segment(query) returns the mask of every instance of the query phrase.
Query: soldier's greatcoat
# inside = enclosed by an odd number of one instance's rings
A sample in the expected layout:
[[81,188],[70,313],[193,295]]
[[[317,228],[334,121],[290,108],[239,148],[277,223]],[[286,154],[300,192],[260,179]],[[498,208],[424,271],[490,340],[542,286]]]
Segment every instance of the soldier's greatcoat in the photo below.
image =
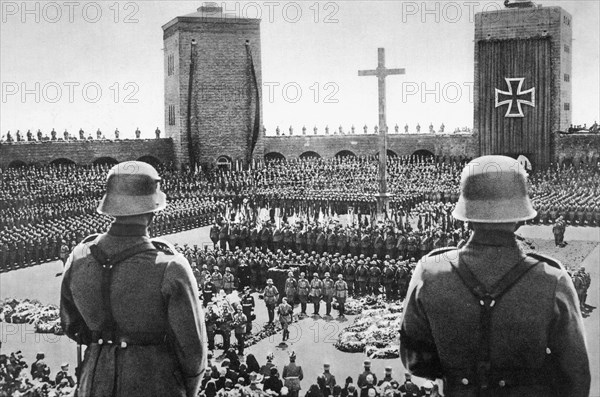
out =
[[[549,258],[537,263],[526,273],[495,303],[491,312],[490,359],[490,393],[497,391],[503,396],[585,396],[589,393],[590,381],[589,361],[586,346],[581,315],[572,281],[562,266]],[[457,261],[457,254],[478,280],[489,289],[525,256],[517,244],[514,233],[498,231],[476,231],[464,248],[426,257],[417,265],[409,286],[401,329],[401,357],[405,367],[416,375],[428,377],[445,377],[444,394],[452,396],[477,396],[477,380],[474,369],[480,352],[481,320],[480,303],[461,280],[449,261]]]
[[[160,251],[146,251],[125,260],[114,267],[110,289],[110,306],[117,334],[134,339],[147,337],[154,340],[150,345],[131,343],[122,346],[123,339],[118,338],[110,345],[106,339],[101,341],[82,330],[101,331],[108,317],[104,309],[101,289],[102,267],[90,253],[90,246],[95,243],[108,255],[114,254],[141,243],[150,241],[143,226],[113,224],[108,233],[86,239],[74,249],[67,262],[61,290],[61,321],[67,336],[75,340],[81,339],[88,346],[82,366],[78,390],[79,397],[112,396],[134,397],[196,396],[206,364],[206,332],[203,312],[199,307],[198,291],[190,266],[182,255]],[[157,343],[161,335],[165,336],[166,343]]]

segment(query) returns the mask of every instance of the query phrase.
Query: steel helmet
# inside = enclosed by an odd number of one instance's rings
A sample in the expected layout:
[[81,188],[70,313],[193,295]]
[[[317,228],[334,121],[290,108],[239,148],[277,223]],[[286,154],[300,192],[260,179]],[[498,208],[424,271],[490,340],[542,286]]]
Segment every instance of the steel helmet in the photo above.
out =
[[145,162],[133,161],[129,161],[115,165],[109,172],[107,178],[107,190],[99,205],[97,210],[99,213],[113,216],[129,216],[149,213],[161,210],[166,207],[166,196],[164,192],[160,191],[159,183],[161,180],[155,168]]
[[465,166],[461,176],[461,191],[459,199],[452,214],[455,219],[466,221],[482,223],[510,223],[524,221],[534,218],[537,213],[533,208],[527,192],[527,174],[518,161],[506,156],[483,156],[473,160]]

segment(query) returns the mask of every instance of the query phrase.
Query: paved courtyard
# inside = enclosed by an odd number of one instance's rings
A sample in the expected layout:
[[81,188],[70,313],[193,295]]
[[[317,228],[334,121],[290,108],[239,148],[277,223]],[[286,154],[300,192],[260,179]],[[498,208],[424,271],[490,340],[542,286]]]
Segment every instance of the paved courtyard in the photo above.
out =
[[[332,372],[341,384],[348,375],[355,380],[362,367],[362,361],[367,357],[363,354],[339,352],[334,346],[338,333],[354,319],[348,315],[348,320],[342,323],[336,319],[331,320],[308,318],[296,323],[290,328],[291,334],[287,346],[280,345],[281,336],[277,335],[262,341],[248,349],[247,353],[254,353],[261,364],[269,351],[275,354],[275,364],[280,368],[287,363],[287,352],[294,349],[298,356],[298,363],[304,367],[305,379],[302,383],[303,390],[307,390],[322,371],[322,363],[330,362]],[[32,326],[0,323],[0,339],[3,353],[22,350],[26,359],[31,362],[38,351],[44,351],[54,375],[62,362],[68,361],[74,369],[76,361],[76,345],[67,338],[50,335],[34,334]],[[54,276],[62,270],[62,262],[55,261],[42,265],[0,274],[0,300],[8,297],[21,298],[33,298],[48,304],[58,304],[61,278]],[[600,325],[599,310],[595,309],[584,319],[589,347],[593,379],[591,396],[600,397]],[[598,307],[600,296],[599,283],[600,245],[596,245],[590,253],[586,255],[581,264],[569,264],[573,266],[582,265],[590,272],[592,280],[588,301],[590,305]],[[208,227],[166,236],[167,240],[181,244],[209,244]],[[583,241],[600,242],[600,228],[567,228],[566,242]],[[546,226],[525,226],[518,231],[519,235],[539,241],[552,239],[551,228]],[[377,375],[383,375],[385,366],[390,365],[394,368],[394,378],[403,379],[404,367],[399,359],[388,360],[373,360],[373,369]],[[257,318],[255,328],[266,322],[266,310],[262,301],[257,299]],[[553,255],[553,250],[560,250],[549,244],[540,244],[543,253]]]

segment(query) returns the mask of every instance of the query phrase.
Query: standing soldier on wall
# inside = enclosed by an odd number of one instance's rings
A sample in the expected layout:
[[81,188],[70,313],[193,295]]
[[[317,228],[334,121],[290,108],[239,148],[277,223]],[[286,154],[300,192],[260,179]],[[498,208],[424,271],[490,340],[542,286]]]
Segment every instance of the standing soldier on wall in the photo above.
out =
[[416,376],[432,379],[443,378],[445,395],[575,396],[588,396],[590,389],[590,372],[582,319],[573,283],[563,266],[554,259],[537,254],[524,254],[517,243],[514,233],[519,224],[536,216],[527,193],[526,173],[516,160],[503,156],[484,156],[474,160],[465,167],[461,179],[461,195],[452,215],[456,219],[469,222],[475,231],[463,249],[445,248],[434,251],[422,259],[414,271],[405,303],[400,335],[400,354],[405,367]]
[[189,264],[169,243],[149,239],[148,231],[155,212],[166,208],[166,195],[160,191],[159,183],[161,179],[155,169],[146,163],[132,161],[116,165],[108,173],[106,193],[99,205],[98,212],[116,218],[107,233],[86,237],[73,251],[67,261],[61,289],[61,324],[67,336],[77,342],[88,346],[81,367],[77,395],[82,396],[182,396],[193,397],[197,395],[207,359],[206,335],[203,311],[199,307],[198,289]]

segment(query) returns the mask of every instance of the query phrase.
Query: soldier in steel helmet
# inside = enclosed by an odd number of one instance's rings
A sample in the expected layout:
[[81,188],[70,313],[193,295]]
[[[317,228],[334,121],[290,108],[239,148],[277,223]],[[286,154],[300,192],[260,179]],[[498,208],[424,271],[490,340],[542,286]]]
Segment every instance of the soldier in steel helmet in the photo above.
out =
[[422,259],[414,271],[406,298],[400,334],[402,362],[413,375],[431,379],[442,378],[444,382],[444,395],[461,396],[568,396],[588,396],[590,386],[590,371],[581,315],[573,283],[563,266],[557,260],[538,254],[525,254],[519,246],[514,233],[520,223],[536,216],[527,193],[527,175],[517,161],[505,156],[484,156],[474,160],[464,168],[461,179],[461,193],[453,213],[453,218],[471,223],[474,233],[462,248],[444,248],[433,251]]
[[108,172],[106,193],[97,209],[99,213],[115,217],[107,233],[89,236],[76,246],[67,261],[61,289],[61,324],[68,337],[87,346],[84,359],[79,369],[78,396],[197,396],[206,363],[206,332],[203,312],[200,308],[197,286],[189,263],[170,243],[148,238],[148,228],[156,212],[166,208],[166,196],[160,189],[161,178],[153,167],[145,163],[132,161],[116,165]]

